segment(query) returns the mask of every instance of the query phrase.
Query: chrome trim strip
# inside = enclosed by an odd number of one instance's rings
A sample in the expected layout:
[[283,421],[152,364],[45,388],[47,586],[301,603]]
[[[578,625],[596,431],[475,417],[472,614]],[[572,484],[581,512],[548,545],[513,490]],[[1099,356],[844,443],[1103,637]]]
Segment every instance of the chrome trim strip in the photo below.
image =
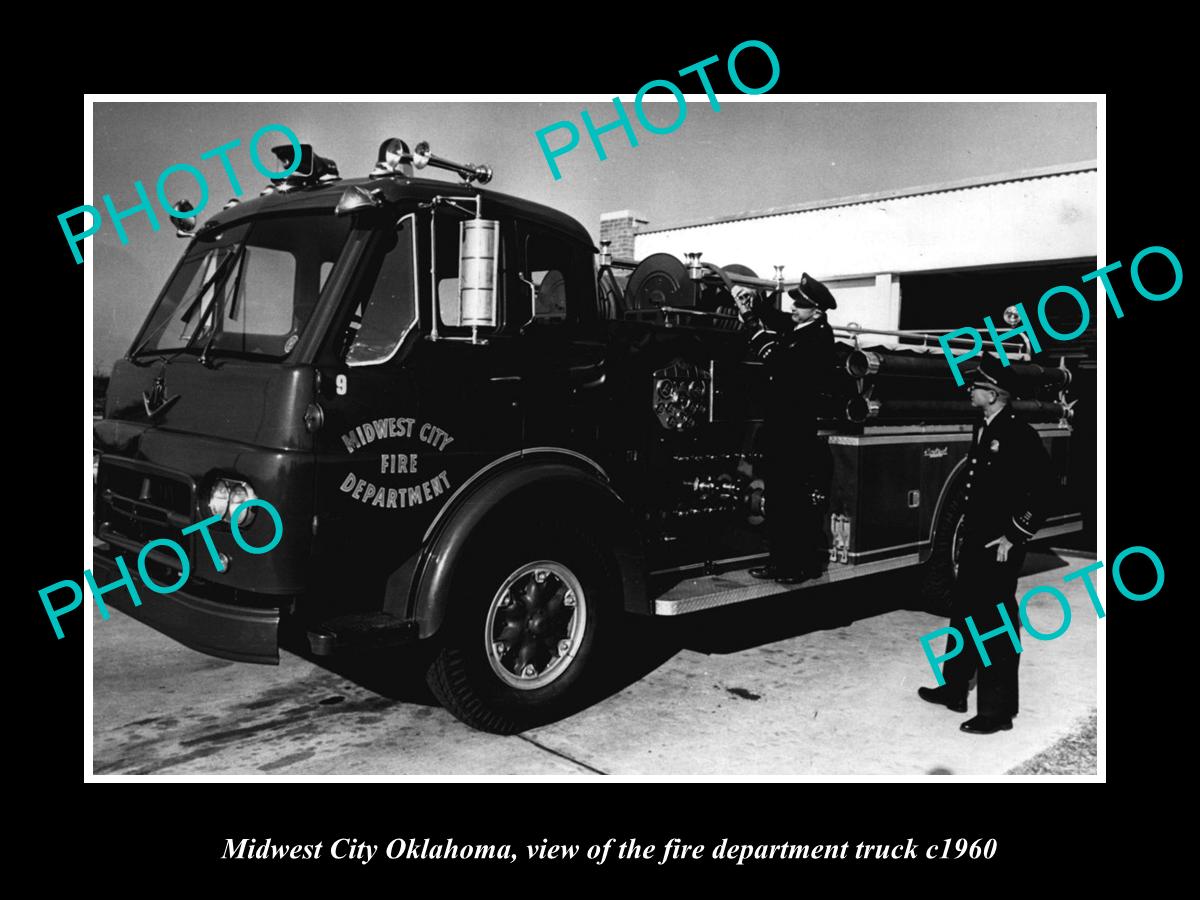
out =
[[[766,560],[770,555],[765,551],[761,553],[710,561],[714,565],[718,565],[726,563],[736,563],[757,560]],[[699,562],[661,569],[653,570],[649,573],[651,576],[686,571],[692,569],[703,569],[706,564],[705,562]]]
[[506,462],[521,457],[522,451],[518,450],[504,455],[495,459],[478,470],[447,498],[431,522],[423,536],[422,543],[426,542],[441,519],[454,500],[469,487],[489,471]]
[[[828,570],[818,579],[807,581],[797,585],[781,585],[771,582],[756,581],[744,572],[734,572],[702,579],[693,579],[691,586],[679,585],[655,600],[655,616],[678,616],[832,583],[904,567],[919,562],[919,554],[910,554],[905,556],[863,565],[831,564]],[[707,593],[688,596],[688,592],[702,586],[706,580],[718,587],[722,581],[728,586]]]
[[607,481],[609,480],[606,472],[599,464],[585,455],[569,449],[556,447],[533,447],[514,451],[497,458],[476,471],[447,498],[427,528],[422,539],[422,543],[426,542],[454,500],[470,486],[491,470],[508,461],[536,452],[556,453],[573,457],[589,464]]
[[[107,529],[99,527],[93,537],[103,542],[140,555],[146,544]],[[178,555],[155,549],[146,554],[148,558],[155,562],[177,571],[183,571]],[[191,546],[185,548],[185,554],[189,556],[189,567],[193,563],[190,554]]]
[[550,446],[540,446],[536,447],[525,448],[521,453],[522,456],[538,452],[544,452],[568,455],[587,463],[599,473],[606,481],[610,480],[605,470],[596,462],[589,457],[579,452],[565,448]]
[[[851,557],[871,556],[888,551],[906,549],[912,547],[921,547],[931,542],[927,540],[921,540],[916,542],[854,553],[847,554]],[[754,554],[710,561],[712,565],[732,564],[758,560],[768,560],[769,552]],[[652,576],[682,572],[694,569],[703,569],[706,563],[700,562],[673,567],[653,570],[648,573]],[[857,569],[870,563],[858,564]]]
[[972,433],[975,425],[962,423],[949,423],[947,424],[917,425],[878,425],[864,424],[862,433],[866,436],[896,434],[924,434],[928,435],[937,434]]
[[[956,440],[971,440],[974,426],[966,426],[968,431],[948,432],[924,431],[918,434],[830,434],[829,443],[850,446],[859,446],[865,444],[916,444],[925,443],[934,444]],[[1038,437],[1047,438],[1063,438],[1070,437],[1070,431],[1066,428],[1045,424],[1032,426],[1034,431],[1038,431]]]
[[919,540],[919,541],[893,546],[877,548],[870,550],[861,551],[854,553],[849,553],[848,556],[853,557],[871,556],[890,551],[897,550],[901,550],[913,547],[920,547],[929,543],[929,540]]
[[1048,528],[1044,527],[1040,530],[1029,540],[1033,541],[1079,532],[1083,530],[1083,523],[1081,518],[1080,520],[1050,527]]
[[972,440],[972,433],[947,433],[943,432],[912,435],[836,435],[830,437],[829,444],[854,446],[920,443],[940,443]]

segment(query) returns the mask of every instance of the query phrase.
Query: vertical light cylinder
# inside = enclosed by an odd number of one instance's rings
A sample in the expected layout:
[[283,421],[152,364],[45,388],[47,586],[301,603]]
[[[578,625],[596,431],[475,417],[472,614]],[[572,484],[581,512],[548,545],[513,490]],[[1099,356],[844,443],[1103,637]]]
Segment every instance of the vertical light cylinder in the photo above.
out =
[[462,325],[476,327],[482,326],[493,327],[496,321],[496,289],[498,278],[499,222],[491,220],[474,219],[461,222],[460,265],[460,321]]

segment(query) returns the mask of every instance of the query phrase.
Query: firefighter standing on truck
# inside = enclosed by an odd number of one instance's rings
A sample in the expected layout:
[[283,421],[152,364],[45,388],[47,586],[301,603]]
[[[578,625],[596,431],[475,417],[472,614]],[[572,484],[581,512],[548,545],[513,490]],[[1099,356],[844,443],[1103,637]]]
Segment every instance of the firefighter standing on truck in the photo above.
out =
[[739,286],[732,293],[749,331],[752,350],[765,362],[770,374],[764,428],[766,459],[766,518],[770,555],[768,565],[750,569],[751,576],[790,585],[820,575],[828,558],[820,512],[814,500],[814,474],[823,470],[822,449],[816,438],[819,397],[833,364],[834,337],[825,315],[827,310],[836,308],[836,301],[826,286],[804,273],[798,286],[787,292],[793,307],[790,314],[776,310],[751,289]]
[[[1018,708],[1018,637],[1020,621],[1015,593],[1027,543],[1041,525],[1047,498],[1053,486],[1050,460],[1035,429],[1015,418],[1010,405],[1015,386],[1012,371],[986,355],[969,384],[971,404],[983,412],[984,422],[976,428],[968,462],[964,492],[963,536],[952,600],[950,625],[961,633],[960,652],[946,660],[943,669],[944,686],[917,690],[922,699],[944,705],[954,712],[966,712],[970,677],[978,675],[977,716],[963,723],[960,730],[980,735],[1010,729]],[[970,616],[980,636],[988,636],[984,648],[986,663],[965,621]],[[1001,602],[1008,616],[1012,634],[1008,634],[998,606]]]

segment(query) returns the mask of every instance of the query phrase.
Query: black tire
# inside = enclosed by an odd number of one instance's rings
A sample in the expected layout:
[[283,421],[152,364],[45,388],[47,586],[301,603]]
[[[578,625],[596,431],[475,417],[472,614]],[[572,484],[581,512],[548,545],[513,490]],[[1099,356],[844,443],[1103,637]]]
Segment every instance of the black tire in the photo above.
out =
[[952,486],[935,527],[931,556],[923,566],[921,589],[922,596],[930,612],[947,616],[950,610],[951,596],[956,574],[962,535],[961,527],[965,510],[965,482],[960,476]]
[[[615,567],[592,536],[572,522],[545,519],[538,521],[507,522],[503,529],[494,526],[472,542],[477,549],[461,576],[454,580],[452,605],[439,634],[441,646],[427,673],[427,684],[441,703],[455,716],[473,728],[497,734],[511,734],[565,717],[591,702],[603,684],[604,648],[613,643],[624,610]],[[530,666],[538,673],[526,679]]]

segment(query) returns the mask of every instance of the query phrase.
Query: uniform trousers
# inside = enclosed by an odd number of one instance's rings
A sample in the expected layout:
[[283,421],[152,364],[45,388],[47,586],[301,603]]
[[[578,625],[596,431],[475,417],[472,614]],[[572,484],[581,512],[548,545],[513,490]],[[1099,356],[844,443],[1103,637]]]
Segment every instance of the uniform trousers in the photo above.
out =
[[766,520],[771,566],[786,572],[814,572],[822,568],[828,557],[820,509],[812,503],[814,472],[820,462],[815,437],[816,426],[814,421],[810,427],[777,428],[768,431]]
[[[962,635],[962,652],[944,663],[942,673],[947,687],[965,698],[972,675],[977,675],[977,714],[996,718],[1008,718],[1018,714],[1018,668],[1020,657],[1006,631],[985,640],[984,647],[991,665],[985,666],[965,620],[970,615],[978,633],[983,635],[1005,624],[997,607],[1002,602],[1016,633],[1020,632],[1016,586],[1025,555],[1025,545],[1015,545],[1009,550],[1006,563],[996,561],[997,546],[984,546],[991,538],[976,539],[969,536],[964,540],[960,554],[958,575],[951,595],[951,626]],[[947,637],[946,652],[951,652],[952,634]]]

